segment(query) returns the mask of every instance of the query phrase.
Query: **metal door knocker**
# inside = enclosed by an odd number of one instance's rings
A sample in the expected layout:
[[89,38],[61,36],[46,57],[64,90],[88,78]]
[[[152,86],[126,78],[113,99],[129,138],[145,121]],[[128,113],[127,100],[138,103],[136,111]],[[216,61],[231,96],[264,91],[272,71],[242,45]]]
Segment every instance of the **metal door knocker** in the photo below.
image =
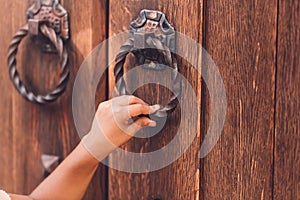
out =
[[164,66],[168,66],[172,68],[172,86],[173,95],[166,106],[161,106],[161,109],[154,114],[157,117],[165,117],[174,111],[178,104],[178,99],[181,95],[181,81],[179,80],[177,63],[175,55],[171,52],[175,52],[175,44],[176,38],[174,29],[167,21],[165,16],[162,12],[150,10],[142,10],[138,18],[131,23],[130,28],[130,34],[129,38],[121,47],[119,52],[116,57],[115,62],[114,74],[116,78],[115,84],[120,95],[124,95],[128,94],[123,76],[126,57],[131,51],[136,57],[139,65],[143,65],[144,68],[155,70],[164,70]]
[[[37,0],[34,5],[29,8],[27,12],[27,24],[20,28],[13,38],[10,44],[8,51],[8,64],[9,68],[10,76],[16,88],[23,97],[29,101],[40,104],[46,104],[54,101],[64,93],[69,77],[69,71],[67,67],[68,57],[67,51],[64,47],[64,41],[69,39],[69,25],[68,14],[66,10],[61,6],[58,0]],[[19,74],[16,68],[17,63],[16,58],[18,47],[24,37],[28,35],[28,33],[33,35],[37,35],[41,33],[49,39],[55,48],[55,52],[59,55],[61,71],[60,80],[55,89],[49,93],[45,95],[35,94],[27,89],[20,79]],[[50,44],[45,44],[47,47],[45,52],[53,52],[53,50],[49,49]]]

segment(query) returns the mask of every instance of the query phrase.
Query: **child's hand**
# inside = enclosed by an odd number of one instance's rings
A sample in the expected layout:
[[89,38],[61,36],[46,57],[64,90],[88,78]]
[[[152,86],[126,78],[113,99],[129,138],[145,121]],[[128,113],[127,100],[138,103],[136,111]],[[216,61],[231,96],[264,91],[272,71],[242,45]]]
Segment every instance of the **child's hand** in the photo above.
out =
[[146,115],[151,114],[159,110],[160,106],[158,105],[150,106],[140,99],[136,97],[132,96],[121,96],[105,102],[101,103],[99,106],[94,119],[92,127],[89,133],[83,138],[82,143],[91,154],[100,161],[109,153],[116,148],[127,142],[129,140],[141,129],[146,126],[156,126],[155,122],[146,117],[141,117],[134,122],[130,119],[137,116],[142,114]]

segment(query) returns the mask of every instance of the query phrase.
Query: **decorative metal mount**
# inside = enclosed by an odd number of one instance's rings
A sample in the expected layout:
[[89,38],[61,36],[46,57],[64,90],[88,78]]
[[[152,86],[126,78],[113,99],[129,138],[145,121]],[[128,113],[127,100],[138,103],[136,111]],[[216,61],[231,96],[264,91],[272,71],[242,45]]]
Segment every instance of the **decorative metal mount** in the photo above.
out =
[[62,7],[58,1],[59,0],[39,0],[27,10],[27,18],[29,29],[29,33],[34,35],[38,35],[39,33],[39,29],[40,25],[45,24],[50,28],[52,28],[58,36],[62,37],[65,40],[69,39],[69,25],[68,14],[66,10]]
[[174,53],[176,45],[176,36],[174,28],[167,21],[165,16],[162,12],[151,10],[142,10],[138,18],[131,23],[130,28],[130,37],[121,47],[119,52],[115,60],[116,62],[114,72],[116,79],[116,87],[120,95],[124,95],[128,94],[123,76],[124,70],[124,65],[127,55],[131,52],[135,55],[138,61],[138,64],[149,70],[164,70],[168,66],[173,68],[172,74],[173,94],[169,102],[166,106],[161,106],[161,109],[153,115],[157,117],[165,117],[170,113],[174,111],[178,104],[178,99],[181,95],[181,82],[179,77],[176,57]]
[[[41,104],[45,104],[53,102],[57,99],[62,95],[66,88],[69,77],[69,71],[67,67],[68,59],[68,55],[67,51],[64,47],[63,40],[69,39],[69,26],[68,15],[66,11],[60,4],[58,0],[36,0],[35,4],[28,9],[27,14],[27,19],[28,23],[19,29],[20,30],[16,33],[11,42],[8,51],[8,64],[9,68],[10,76],[16,88],[23,97],[27,100],[36,103]],[[45,95],[35,94],[27,89],[23,84],[19,77],[19,74],[16,68],[17,63],[16,58],[18,47],[21,42],[28,34],[35,35],[41,34],[49,39],[50,45],[48,42],[44,44],[43,51],[48,53],[52,53],[54,52],[58,54],[60,61],[61,72],[60,76],[60,80],[55,89],[51,92]]]
[[163,62],[164,58],[164,55],[158,53],[158,49],[163,49],[163,46],[157,46],[155,49],[150,43],[151,38],[155,38],[159,41],[172,52],[175,52],[176,40],[175,31],[173,27],[169,23],[166,19],[165,14],[159,11],[146,10],[142,10],[138,18],[131,23],[130,28],[131,37],[133,37],[134,41],[134,45],[135,53],[137,57],[140,64],[149,64],[142,67],[157,70],[163,70],[165,69],[164,65],[158,65],[158,63],[167,63]]
[[166,19],[165,14],[159,11],[143,10],[140,13],[139,17],[131,23],[130,27],[130,31],[134,38],[134,47],[138,49],[142,49],[149,48],[149,46],[146,41],[148,37],[154,37],[158,39],[173,52],[175,52],[175,31],[174,29],[169,23]]

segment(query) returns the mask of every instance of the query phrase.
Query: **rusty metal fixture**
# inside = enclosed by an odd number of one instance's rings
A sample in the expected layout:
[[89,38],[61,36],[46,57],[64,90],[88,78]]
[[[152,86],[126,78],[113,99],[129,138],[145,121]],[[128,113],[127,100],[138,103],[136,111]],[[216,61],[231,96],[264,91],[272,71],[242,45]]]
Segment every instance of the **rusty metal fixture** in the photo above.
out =
[[128,94],[123,76],[124,72],[124,65],[126,58],[129,53],[133,53],[136,57],[139,65],[143,65],[144,68],[155,70],[164,70],[166,65],[173,68],[172,75],[172,87],[173,95],[170,99],[169,103],[165,106],[161,106],[161,109],[153,115],[157,117],[165,117],[174,111],[178,104],[178,99],[181,95],[181,82],[179,77],[176,57],[174,53],[175,51],[175,32],[173,27],[168,22],[164,14],[158,11],[142,10],[138,18],[130,24],[130,37],[121,47],[119,52],[116,57],[115,61],[114,74],[116,78],[116,87],[120,95],[124,95]]
[[[28,23],[19,29],[20,30],[16,33],[11,42],[8,51],[8,64],[9,68],[10,76],[16,88],[23,97],[29,101],[40,104],[46,104],[52,102],[56,100],[62,95],[66,88],[69,77],[69,71],[67,67],[68,59],[68,55],[67,51],[64,46],[64,40],[69,39],[69,31],[68,14],[62,7],[57,0],[37,0],[34,5],[29,8],[27,12],[27,17]],[[28,34],[35,35],[41,34],[50,40],[49,41],[53,44],[45,44],[45,52],[54,52],[58,54],[59,58],[61,71],[60,78],[59,82],[54,90],[49,93],[45,95],[35,94],[27,89],[20,79],[19,74],[16,67],[17,63],[16,58],[19,44]],[[51,49],[52,46],[54,46],[55,50]]]
[[42,162],[45,172],[50,174],[51,173],[54,171],[59,164],[60,162],[60,158],[58,156],[43,154],[41,157]]
[[35,4],[30,7],[27,12],[27,18],[29,26],[29,29],[30,33],[37,35],[39,32],[39,24],[45,24],[55,30],[55,33],[59,36],[66,40],[69,39],[69,25],[68,14],[66,10],[62,7],[58,0],[37,0]]

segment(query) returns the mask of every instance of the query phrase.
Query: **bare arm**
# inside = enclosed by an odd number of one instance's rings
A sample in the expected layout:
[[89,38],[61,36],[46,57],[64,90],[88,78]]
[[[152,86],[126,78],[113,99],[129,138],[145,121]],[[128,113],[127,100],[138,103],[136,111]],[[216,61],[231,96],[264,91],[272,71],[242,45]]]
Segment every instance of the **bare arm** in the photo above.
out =
[[81,143],[74,150],[58,167],[51,175],[47,178],[28,196],[10,195],[12,200],[32,200],[30,199],[39,200],[55,199],[59,200],[70,199],[74,200],[78,199],[82,199],[90,181],[94,174],[98,166],[98,161],[92,156],[88,153]]
[[82,199],[90,181],[94,174],[98,166],[98,161],[88,153],[81,143],[77,147],[64,161],[56,170],[35,189],[30,196],[32,198],[37,200],[40,199],[46,200],[49,199],[58,199],[56,200],[70,199],[74,200],[78,199]]
[[145,117],[140,118],[133,124],[128,124],[128,120],[135,116],[142,114],[150,114],[159,109],[159,106],[149,106],[141,100],[132,96],[124,96],[102,103],[99,107],[95,116],[94,122],[91,130],[73,151],[58,167],[51,175],[47,178],[28,196],[10,195],[12,200],[63,200],[67,199],[78,200],[82,199],[91,180],[101,160],[105,158],[113,149],[125,143],[129,140],[144,126],[155,126],[156,123]]

